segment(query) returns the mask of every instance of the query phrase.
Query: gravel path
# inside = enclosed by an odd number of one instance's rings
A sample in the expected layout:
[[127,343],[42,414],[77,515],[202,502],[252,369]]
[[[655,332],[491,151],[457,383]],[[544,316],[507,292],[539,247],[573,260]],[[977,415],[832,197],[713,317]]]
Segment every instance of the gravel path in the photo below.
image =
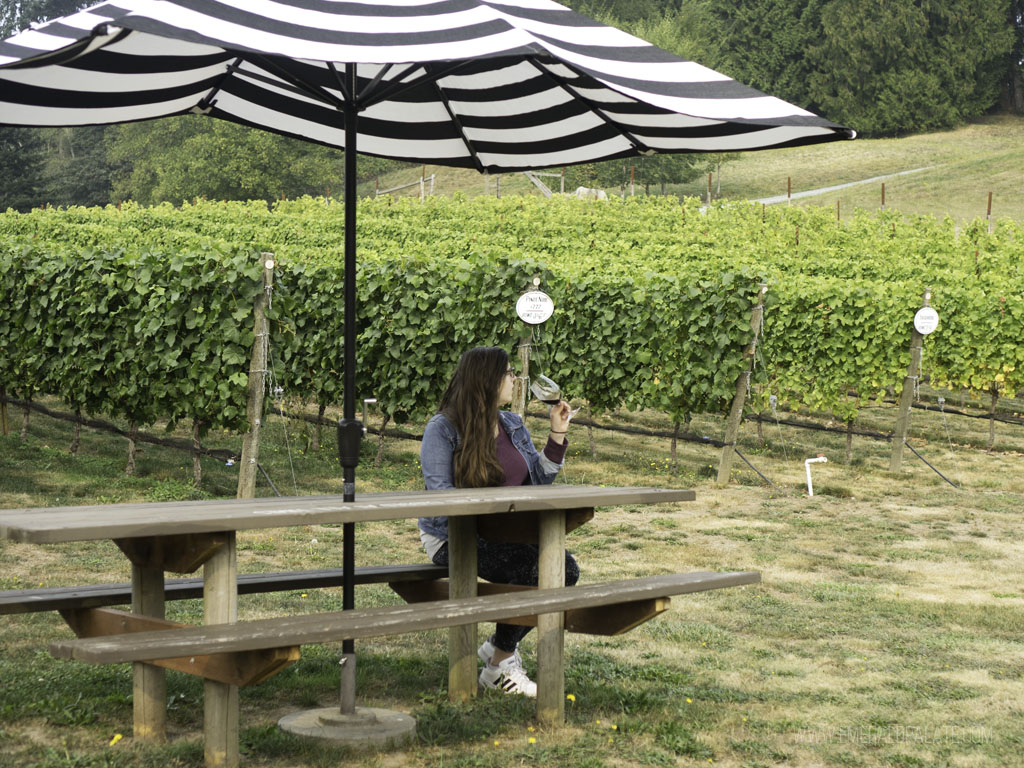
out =
[[884,175],[847,183],[794,193],[790,196],[781,195],[753,200],[751,202],[770,204],[784,203],[790,200],[821,195],[857,185],[878,182],[893,178],[916,173],[929,169],[935,166],[930,166]]

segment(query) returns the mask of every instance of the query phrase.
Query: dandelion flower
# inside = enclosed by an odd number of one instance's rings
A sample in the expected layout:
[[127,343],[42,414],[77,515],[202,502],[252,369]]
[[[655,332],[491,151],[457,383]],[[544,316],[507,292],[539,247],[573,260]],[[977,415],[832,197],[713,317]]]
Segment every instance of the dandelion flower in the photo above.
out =
[[117,744],[121,740],[123,739],[123,735],[117,732],[110,741],[108,746],[113,746]]
[[493,744],[495,747],[500,746],[500,742],[499,740],[495,740],[493,743]]
[[686,697],[686,703],[692,703],[692,699],[688,697],[687,699]]
[[536,738],[534,737],[529,737],[528,739],[528,743],[531,744],[535,744],[536,742]]
[[532,733],[535,732],[535,727],[531,725],[532,726],[528,726],[528,731]]
[[617,724],[612,724],[610,729],[614,731],[619,729],[618,728]]
[[576,698],[574,694],[570,693],[566,695],[566,699],[571,702],[575,702]]
[[305,598],[307,597],[307,593],[302,593],[301,596],[301,598]]

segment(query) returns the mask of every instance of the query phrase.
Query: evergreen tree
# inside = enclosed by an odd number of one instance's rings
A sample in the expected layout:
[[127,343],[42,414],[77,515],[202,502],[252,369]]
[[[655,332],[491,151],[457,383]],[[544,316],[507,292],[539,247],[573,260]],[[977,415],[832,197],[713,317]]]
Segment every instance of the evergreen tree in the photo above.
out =
[[832,0],[821,10],[821,39],[806,50],[808,102],[834,120],[850,125],[866,135],[888,135],[944,128],[983,113],[998,104],[1006,70],[1006,60],[1014,42],[1014,31],[1007,22],[1005,2],[998,0]]
[[1014,31],[1014,42],[1008,57],[1007,66],[1001,103],[1004,109],[1019,114],[1024,114],[1024,79],[1022,71],[1024,64],[1024,0],[1010,0],[1009,17],[1009,22]]
[[708,64],[741,81],[854,128],[864,135],[888,135],[946,127],[994,108],[1006,86],[1008,63],[1016,36],[1007,14],[1007,0],[712,0],[711,11],[718,24],[719,48],[711,50]]

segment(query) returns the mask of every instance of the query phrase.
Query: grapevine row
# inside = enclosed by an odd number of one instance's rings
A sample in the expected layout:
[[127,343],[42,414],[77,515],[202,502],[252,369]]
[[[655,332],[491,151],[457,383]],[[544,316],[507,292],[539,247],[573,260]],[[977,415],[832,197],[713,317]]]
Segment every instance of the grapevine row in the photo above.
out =
[[[859,402],[900,381],[907,362],[911,319],[927,284],[942,322],[926,344],[925,368],[935,383],[989,392],[1023,387],[1024,279],[1017,224],[1002,221],[992,234],[976,223],[959,232],[951,222],[862,213],[839,225],[828,210],[726,206],[702,212],[693,201],[653,200],[597,203],[524,198],[365,202],[361,203],[357,396],[374,396],[397,421],[429,415],[460,351],[479,342],[514,347],[523,329],[513,313],[514,299],[536,273],[558,309],[541,331],[542,364],[568,393],[587,398],[596,409],[654,407],[682,417],[727,408],[751,338],[750,309],[762,280],[769,286],[763,334],[755,363],[755,409],[770,396],[854,418]],[[280,259],[273,305],[275,374],[288,393],[323,404],[340,401],[342,376],[341,206],[307,198],[267,208],[263,203],[55,210],[0,215],[0,386],[28,397],[36,391],[61,395],[74,409],[123,416],[141,425],[162,418],[198,420],[206,427],[241,428],[255,296],[261,289],[257,251],[274,251]]]

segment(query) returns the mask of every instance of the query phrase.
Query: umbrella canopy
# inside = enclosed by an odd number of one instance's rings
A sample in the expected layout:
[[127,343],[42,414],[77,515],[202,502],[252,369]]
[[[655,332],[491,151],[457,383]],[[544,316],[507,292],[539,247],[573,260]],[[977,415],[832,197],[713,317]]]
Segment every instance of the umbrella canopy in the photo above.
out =
[[[102,3],[70,16],[40,25],[0,43],[0,124],[52,126],[119,123],[196,112],[337,147],[347,146],[341,112],[347,104],[358,110],[358,151],[390,158],[491,171],[511,171],[665,152],[719,152],[768,148],[852,138],[853,132],[702,66],[678,58],[624,32],[592,21],[548,0],[352,0],[123,0]],[[355,93],[345,86],[351,63],[355,65]]]

